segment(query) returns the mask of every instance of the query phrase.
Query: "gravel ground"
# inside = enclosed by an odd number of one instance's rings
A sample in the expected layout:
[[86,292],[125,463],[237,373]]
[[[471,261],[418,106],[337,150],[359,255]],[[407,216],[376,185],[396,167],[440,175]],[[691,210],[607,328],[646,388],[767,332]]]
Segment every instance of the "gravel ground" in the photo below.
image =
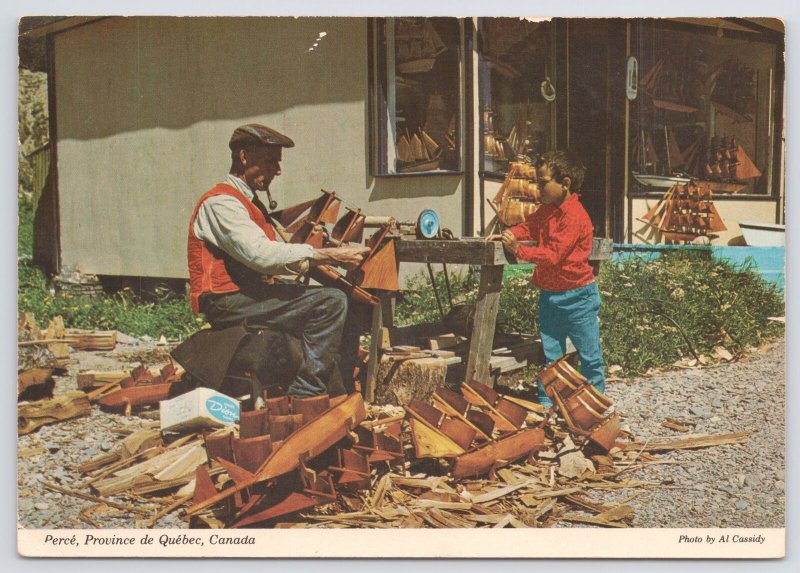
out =
[[[785,343],[780,340],[754,351],[741,361],[696,369],[682,369],[610,384],[607,391],[636,439],[680,437],[684,435],[661,426],[666,417],[696,424],[691,434],[718,434],[747,430],[754,432],[744,444],[668,452],[658,457],[676,464],[652,465],[631,472],[631,479],[661,482],[657,488],[595,492],[596,501],[609,503],[625,501],[635,508],[634,525],[638,527],[785,527]],[[87,492],[76,466],[118,446],[119,440],[148,421],[143,417],[103,413],[96,405],[90,416],[48,426],[18,439],[18,525],[25,528],[91,528],[79,518],[80,512],[95,504],[46,489],[45,481],[70,489]],[[56,395],[76,388],[76,375],[79,369],[109,370],[134,367],[142,359],[149,367],[163,363],[166,349],[149,344],[119,344],[114,353],[74,353],[80,364],[70,367],[69,375],[57,378]],[[102,528],[136,528],[135,518],[127,512],[110,509],[90,515]],[[186,524],[171,513],[156,523],[159,528],[183,528]],[[40,447],[48,453],[26,455]]]
[[[658,455],[661,460],[675,460],[677,464],[653,465],[632,473],[631,478],[661,482],[664,486],[645,490],[629,503],[635,508],[634,526],[642,527],[785,527],[785,343],[782,339],[757,349],[740,361],[698,369],[674,370],[621,383],[611,384],[608,393],[638,440],[661,437],[677,438],[683,435],[660,425],[668,417],[697,424],[691,434],[719,434],[744,431],[753,432],[745,443],[692,450],[681,450]],[[616,494],[620,500],[630,495],[629,491]],[[612,498],[606,493],[603,500],[610,502]]]
[[[96,404],[90,416],[72,419],[56,424],[43,426],[33,433],[18,437],[18,452],[22,454],[42,447],[47,453],[18,458],[17,473],[18,495],[18,526],[26,528],[93,528],[79,519],[80,513],[96,503],[46,489],[44,483],[49,482],[67,489],[90,493],[89,489],[81,485],[86,478],[76,470],[80,464],[118,448],[121,438],[141,428],[143,424],[150,422],[147,417],[158,419],[157,407],[144,417],[102,412]],[[150,343],[136,344],[118,344],[114,352],[76,352],[71,355],[79,363],[70,366],[68,376],[56,377],[55,396],[77,389],[76,377],[79,370],[130,370],[141,362],[149,367],[163,365],[167,360],[167,348]],[[103,511],[91,514],[91,518],[105,528],[137,528],[135,517],[127,511],[108,508]],[[157,526],[165,528],[185,528],[185,524],[172,513],[159,520]],[[110,496],[113,501],[130,504],[130,500]],[[151,514],[158,510],[154,505]]]

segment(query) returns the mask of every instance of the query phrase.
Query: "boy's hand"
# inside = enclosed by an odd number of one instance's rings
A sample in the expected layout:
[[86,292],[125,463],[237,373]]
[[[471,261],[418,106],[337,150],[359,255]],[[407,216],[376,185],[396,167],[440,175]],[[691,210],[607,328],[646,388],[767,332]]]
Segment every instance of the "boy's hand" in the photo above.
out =
[[518,242],[516,238],[510,230],[504,230],[501,236],[501,239],[505,250],[512,255],[516,256],[518,247]]

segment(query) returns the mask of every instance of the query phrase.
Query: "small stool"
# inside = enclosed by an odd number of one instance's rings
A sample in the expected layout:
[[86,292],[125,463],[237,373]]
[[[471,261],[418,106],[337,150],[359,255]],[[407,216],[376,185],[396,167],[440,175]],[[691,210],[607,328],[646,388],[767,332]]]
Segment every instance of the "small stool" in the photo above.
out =
[[256,401],[266,386],[271,396],[280,394],[294,377],[302,362],[303,357],[301,343],[297,338],[254,323],[246,323],[219,329],[204,329],[193,334],[171,352],[172,357],[186,370],[190,385],[210,388],[234,397],[250,393],[250,409],[254,409]]

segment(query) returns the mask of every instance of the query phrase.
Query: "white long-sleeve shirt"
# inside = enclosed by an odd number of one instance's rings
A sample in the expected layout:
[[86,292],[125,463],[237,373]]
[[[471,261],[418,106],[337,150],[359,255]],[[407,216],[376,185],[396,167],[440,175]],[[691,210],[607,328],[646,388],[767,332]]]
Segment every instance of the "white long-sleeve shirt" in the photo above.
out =
[[[196,238],[207,242],[219,248],[244,265],[264,275],[278,275],[296,272],[292,268],[309,259],[313,252],[313,247],[306,244],[293,244],[271,241],[250,217],[246,209],[238,199],[224,195],[219,195],[207,199],[201,204],[193,225],[193,232]],[[230,173],[224,182],[238,190],[247,200],[252,200],[255,194],[244,181]]]

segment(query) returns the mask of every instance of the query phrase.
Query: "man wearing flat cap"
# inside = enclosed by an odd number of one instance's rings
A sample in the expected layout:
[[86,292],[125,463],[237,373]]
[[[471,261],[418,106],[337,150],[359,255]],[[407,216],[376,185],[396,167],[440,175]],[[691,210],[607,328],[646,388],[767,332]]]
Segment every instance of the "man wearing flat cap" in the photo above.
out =
[[256,191],[268,192],[272,180],[279,175],[283,148],[291,148],[295,144],[289,137],[261,124],[248,124],[237,128],[229,141],[233,162],[227,178],[203,195],[194,210],[189,225],[188,254],[192,308],[195,313],[203,313],[214,328],[231,326],[255,319],[261,325],[297,336],[302,342],[304,359],[294,380],[289,383],[288,393],[299,398],[329,393],[329,385],[335,368],[348,308],[347,295],[335,288],[311,287],[275,276],[305,273],[310,266],[335,265],[348,269],[356,267],[370,250],[364,247],[315,248],[306,244],[291,244],[277,241],[275,230]]

